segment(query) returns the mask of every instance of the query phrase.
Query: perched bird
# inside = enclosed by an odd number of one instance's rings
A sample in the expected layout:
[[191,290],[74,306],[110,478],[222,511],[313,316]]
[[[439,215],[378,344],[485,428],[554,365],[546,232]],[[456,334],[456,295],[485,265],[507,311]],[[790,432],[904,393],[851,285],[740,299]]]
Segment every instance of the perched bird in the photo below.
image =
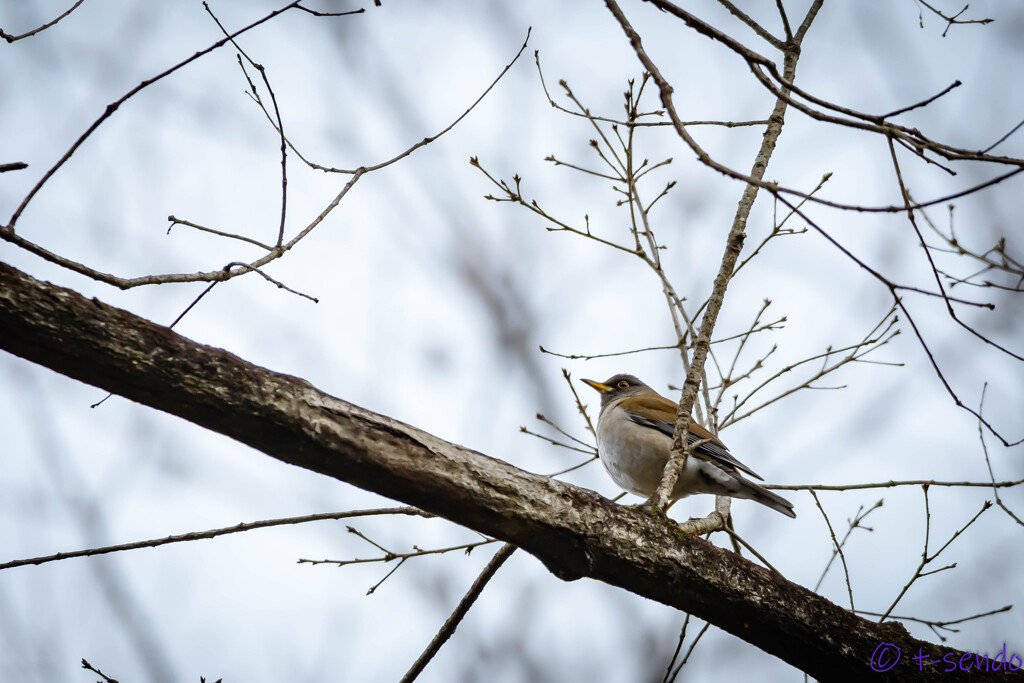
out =
[[[602,383],[585,379],[581,380],[601,393],[601,407],[597,429],[598,454],[611,478],[622,488],[631,493],[649,498],[656,492],[669,456],[677,410],[677,404],[662,396],[635,377],[627,374],[617,374]],[[791,503],[780,496],[744,478],[741,472],[763,481],[759,475],[733,457],[722,442],[713,433],[691,421],[688,440],[690,444],[703,441],[689,456],[670,496],[671,502],[698,492],[753,500],[792,518],[796,516]]]

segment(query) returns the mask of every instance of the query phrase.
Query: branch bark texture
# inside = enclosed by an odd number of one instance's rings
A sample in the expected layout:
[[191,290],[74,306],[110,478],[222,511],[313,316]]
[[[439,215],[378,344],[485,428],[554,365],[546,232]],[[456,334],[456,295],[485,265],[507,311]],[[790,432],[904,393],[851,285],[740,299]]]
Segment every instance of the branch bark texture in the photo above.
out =
[[[879,624],[859,618],[809,590],[692,535],[683,534],[665,517],[617,505],[591,491],[527,472],[323,393],[305,380],[255,366],[224,350],[195,343],[162,326],[64,288],[37,280],[0,262],[0,348],[65,375],[182,418],[246,444],[281,461],[321,473],[420,508],[519,547],[540,559],[557,576],[568,581],[588,576],[688,612],[765,650],[820,680],[875,680],[869,661],[881,641],[899,647],[904,656],[893,672],[901,682],[935,680],[936,664],[920,668],[909,658],[921,652],[940,662],[947,650],[913,638],[896,622]],[[1011,680],[1004,672],[943,673],[942,680]]]

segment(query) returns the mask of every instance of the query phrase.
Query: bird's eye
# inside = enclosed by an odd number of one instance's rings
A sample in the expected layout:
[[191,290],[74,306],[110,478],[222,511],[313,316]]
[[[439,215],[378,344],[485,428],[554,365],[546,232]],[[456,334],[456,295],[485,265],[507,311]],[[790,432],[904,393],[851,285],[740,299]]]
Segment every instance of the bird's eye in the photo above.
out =
[[628,381],[624,380],[620,380],[617,384],[618,389],[625,389],[629,387],[630,385]]

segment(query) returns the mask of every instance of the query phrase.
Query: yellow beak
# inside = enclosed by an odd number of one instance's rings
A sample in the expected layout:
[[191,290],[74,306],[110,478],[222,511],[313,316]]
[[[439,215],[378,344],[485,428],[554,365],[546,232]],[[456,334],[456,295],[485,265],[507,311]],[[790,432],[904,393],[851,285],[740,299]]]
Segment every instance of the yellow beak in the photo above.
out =
[[614,388],[602,383],[587,379],[581,379],[581,381],[585,383],[594,389],[601,393],[604,393],[612,390]]

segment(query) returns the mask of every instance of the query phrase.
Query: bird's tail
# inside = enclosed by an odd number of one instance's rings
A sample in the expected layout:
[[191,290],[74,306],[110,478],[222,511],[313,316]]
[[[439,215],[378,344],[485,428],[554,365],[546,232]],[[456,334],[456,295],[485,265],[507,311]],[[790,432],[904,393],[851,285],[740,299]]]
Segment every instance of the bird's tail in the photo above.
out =
[[796,518],[793,504],[784,498],[756,484],[738,476],[734,476],[736,490],[730,494],[734,497],[746,499],[755,501],[791,518]]

